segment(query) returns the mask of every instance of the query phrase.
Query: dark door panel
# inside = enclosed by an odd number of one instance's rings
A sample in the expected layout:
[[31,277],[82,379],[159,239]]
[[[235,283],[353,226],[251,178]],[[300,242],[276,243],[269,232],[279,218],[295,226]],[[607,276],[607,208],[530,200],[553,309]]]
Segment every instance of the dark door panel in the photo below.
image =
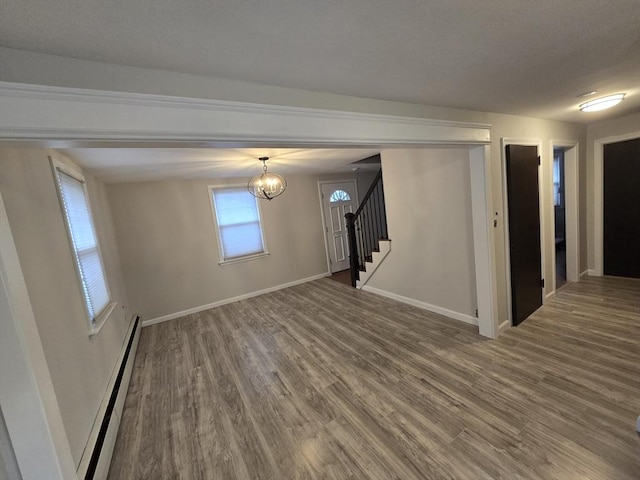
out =
[[609,275],[636,278],[640,278],[640,138],[627,141],[604,145],[603,185],[604,189],[603,196],[603,250],[604,274]]
[[540,223],[538,175],[538,162],[537,147],[531,146],[507,145],[506,150],[506,157],[509,233],[512,310],[513,325],[517,325],[523,321],[542,305]]

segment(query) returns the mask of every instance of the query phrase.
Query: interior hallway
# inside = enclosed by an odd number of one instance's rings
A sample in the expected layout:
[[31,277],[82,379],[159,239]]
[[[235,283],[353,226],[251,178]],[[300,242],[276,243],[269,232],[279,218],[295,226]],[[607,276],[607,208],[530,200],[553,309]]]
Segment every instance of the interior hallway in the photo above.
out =
[[640,395],[640,280],[590,277],[566,287],[524,323],[491,341],[478,336],[476,327],[324,279],[231,304],[143,329],[110,473],[110,479],[253,479],[332,478],[336,479],[503,478],[553,478],[634,479],[640,469],[640,440],[634,431]]

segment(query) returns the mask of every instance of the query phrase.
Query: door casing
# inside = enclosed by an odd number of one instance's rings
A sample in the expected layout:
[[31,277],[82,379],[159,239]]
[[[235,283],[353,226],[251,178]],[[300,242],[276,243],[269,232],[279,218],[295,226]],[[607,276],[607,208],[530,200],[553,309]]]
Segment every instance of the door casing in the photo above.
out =
[[[579,145],[577,141],[550,140],[549,158],[553,158],[554,148],[565,148],[565,176],[564,180],[565,194],[565,215],[567,278],[567,282],[578,282],[580,275],[580,260],[579,191]],[[550,205],[549,218],[553,218],[553,191],[551,187],[547,198]],[[550,292],[547,296],[556,293],[556,275],[551,275],[553,284]],[[555,248],[551,248],[552,265],[555,273],[556,263],[556,255]],[[555,222],[550,222],[552,231],[550,237],[555,239]]]
[[594,140],[594,161],[593,170],[594,174],[593,185],[593,235],[592,239],[594,247],[594,268],[588,271],[588,275],[603,276],[604,258],[603,254],[604,242],[604,156],[604,144],[615,143],[640,138],[640,131],[636,131],[627,134],[602,138]]

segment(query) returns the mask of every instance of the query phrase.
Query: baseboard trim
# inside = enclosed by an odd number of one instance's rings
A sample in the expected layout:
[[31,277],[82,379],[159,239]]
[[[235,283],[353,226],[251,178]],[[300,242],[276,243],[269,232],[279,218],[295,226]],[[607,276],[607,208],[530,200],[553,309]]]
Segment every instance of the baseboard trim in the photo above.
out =
[[590,270],[586,270],[581,273],[580,273],[579,277],[581,278],[585,276],[589,275]]
[[478,319],[469,315],[461,313],[414,299],[366,285],[363,285],[362,290],[376,294],[407,304],[439,314],[469,324],[477,326],[479,325]]
[[121,352],[118,358],[107,387],[105,395],[101,403],[84,452],[77,471],[77,478],[85,480],[104,480],[107,476],[122,413],[122,409],[127,392],[137,348],[141,327],[140,320],[137,315],[131,323]]
[[208,304],[195,307],[185,310],[143,321],[142,328],[189,315],[220,306],[261,295],[308,282],[331,276],[329,272],[320,274],[294,281],[278,285],[257,291],[225,299]]
[[556,291],[555,290],[550,292],[545,295],[545,299],[548,300],[554,298],[555,296]]
[[509,320],[505,320],[499,325],[498,330],[498,335],[502,334],[505,331],[510,327],[511,327],[511,323]]

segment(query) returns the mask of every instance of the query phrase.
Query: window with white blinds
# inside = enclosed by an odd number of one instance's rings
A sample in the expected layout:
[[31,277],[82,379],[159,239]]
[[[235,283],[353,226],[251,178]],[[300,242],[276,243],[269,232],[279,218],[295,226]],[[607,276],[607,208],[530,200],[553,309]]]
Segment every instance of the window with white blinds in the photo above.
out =
[[81,284],[90,321],[94,323],[110,302],[110,297],[87,196],[84,181],[56,167],[56,175],[67,227],[71,241]]
[[264,238],[260,218],[260,214],[256,198],[249,193],[245,186],[228,188],[210,187],[214,211],[214,215],[217,226],[221,262],[225,262],[266,253]]

